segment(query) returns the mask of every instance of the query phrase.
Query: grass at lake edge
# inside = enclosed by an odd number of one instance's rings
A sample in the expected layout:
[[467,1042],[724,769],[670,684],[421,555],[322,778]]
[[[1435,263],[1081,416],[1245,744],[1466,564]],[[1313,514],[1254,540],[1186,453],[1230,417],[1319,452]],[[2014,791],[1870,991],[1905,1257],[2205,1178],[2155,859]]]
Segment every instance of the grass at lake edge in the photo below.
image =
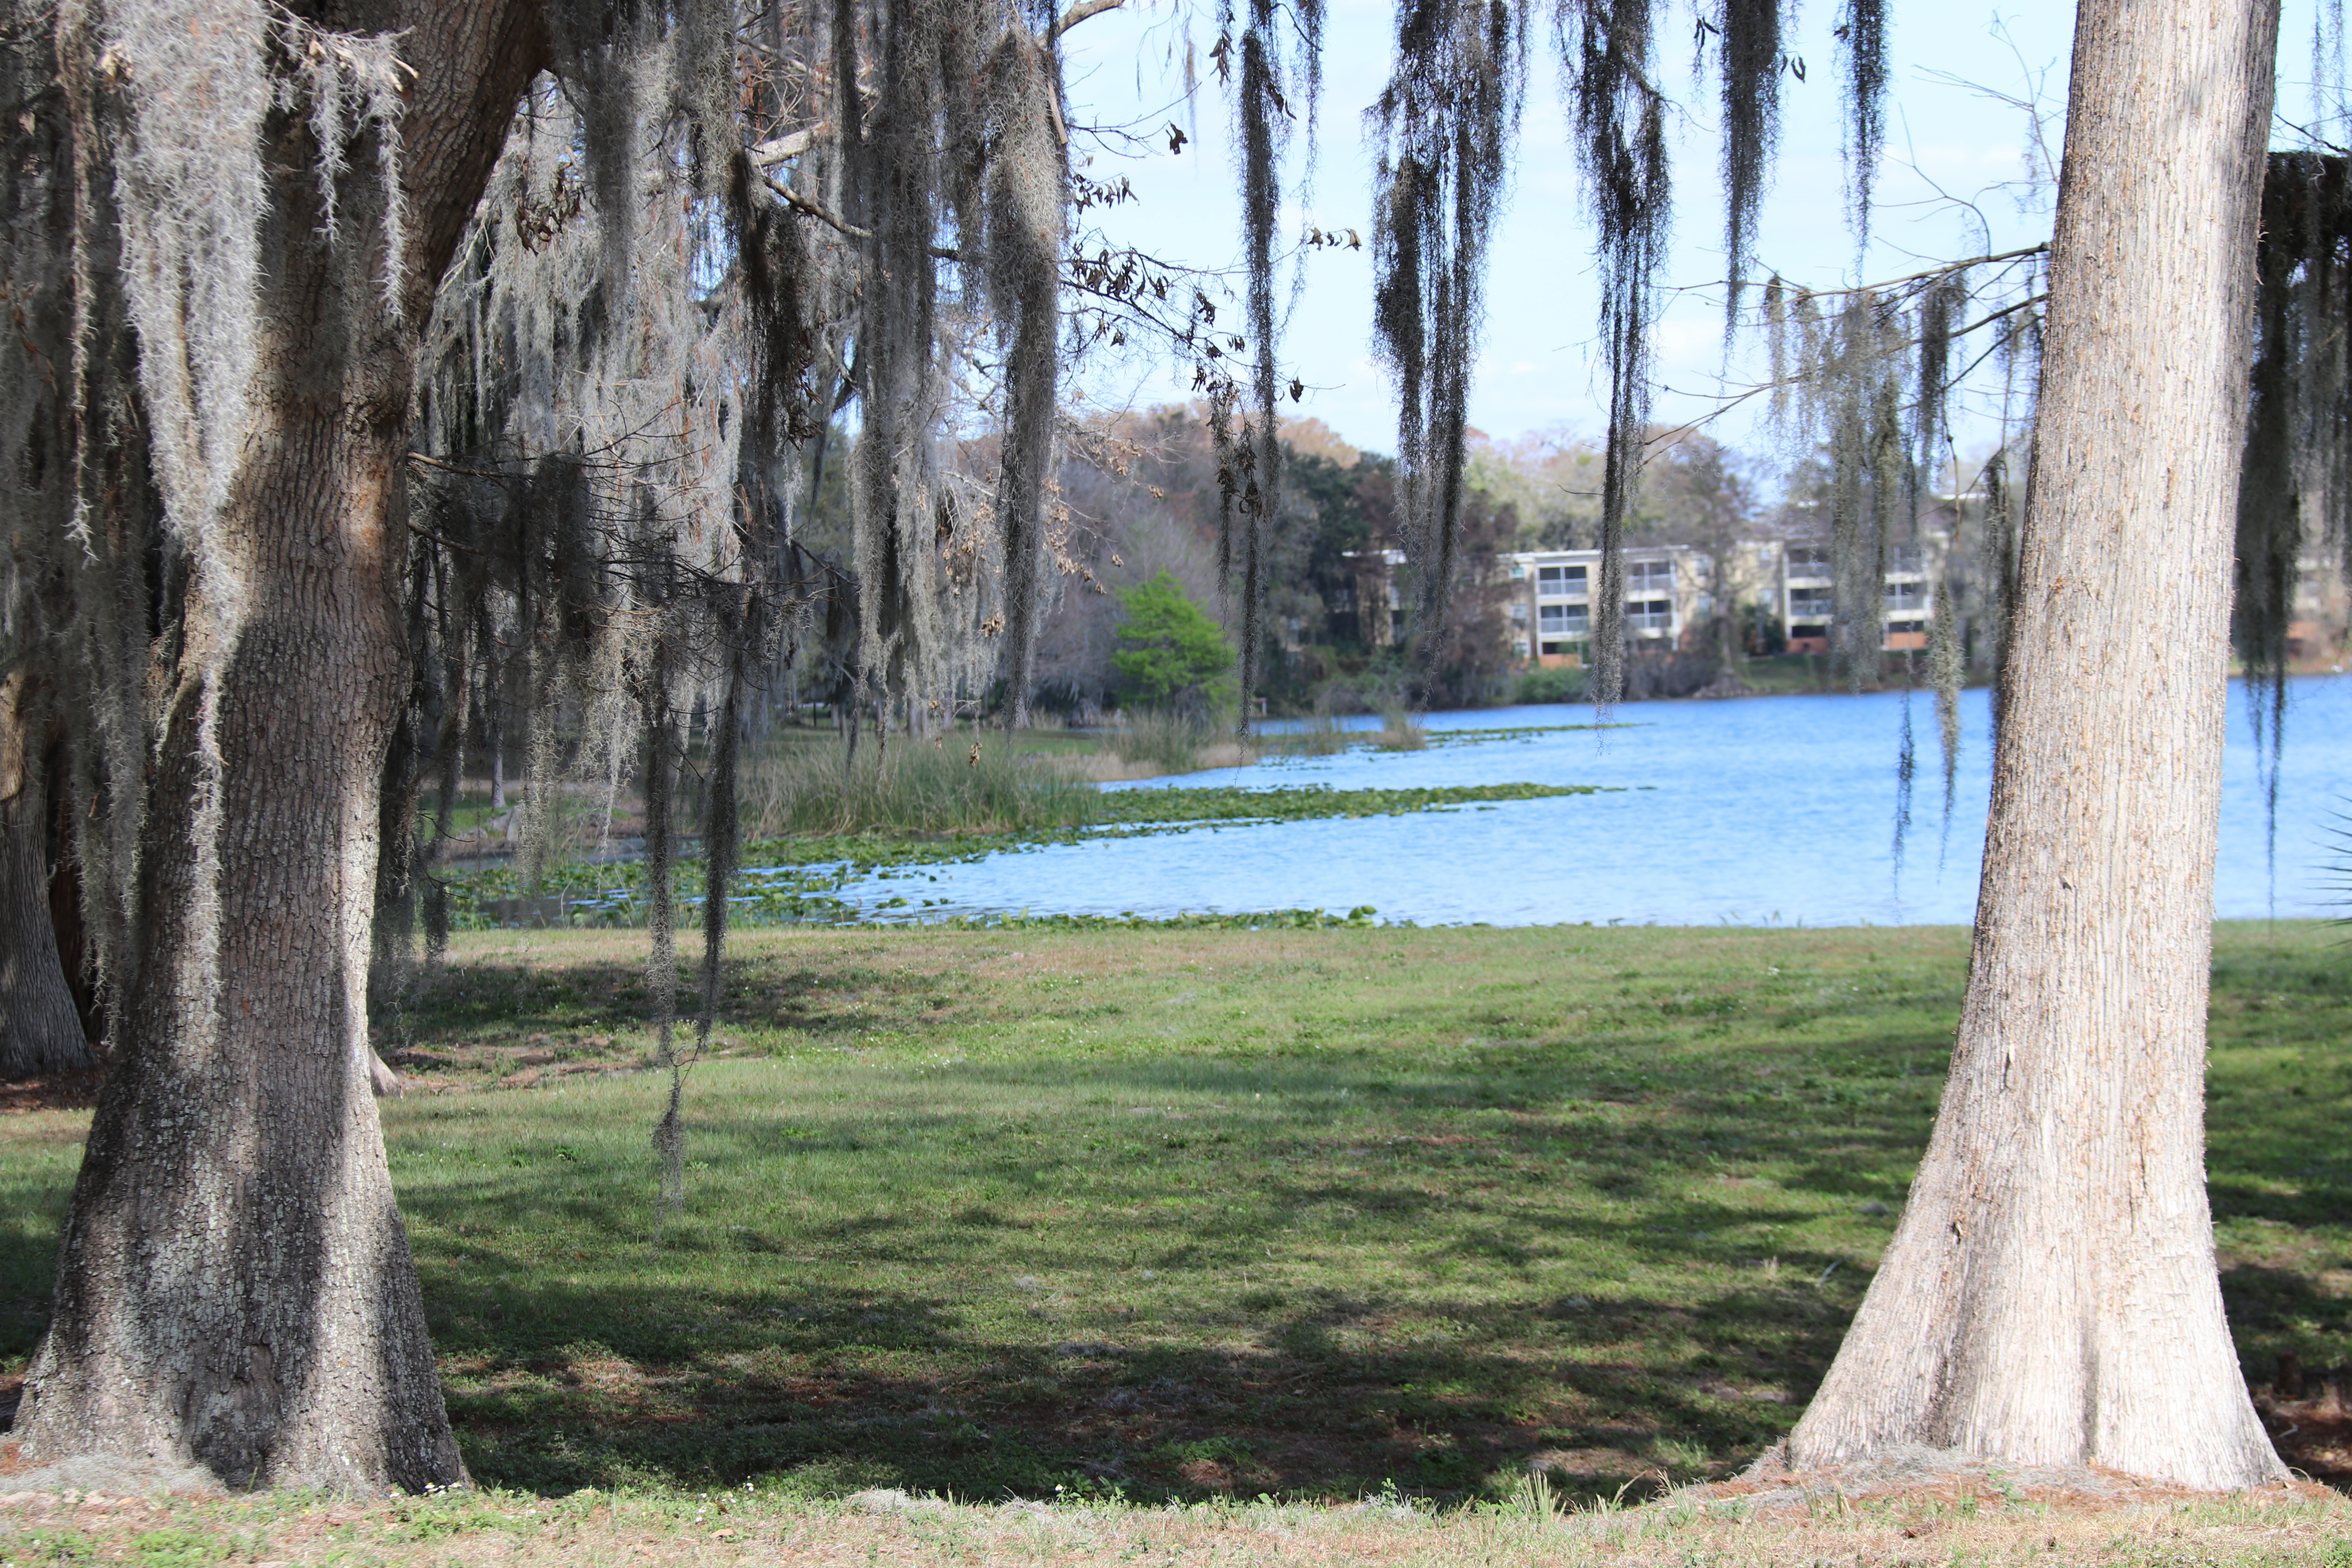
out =
[[[385,1126],[462,1446],[478,1479],[529,1492],[740,1489],[794,1507],[877,1487],[976,1498],[1349,1500],[1373,1493],[1501,1500],[1533,1468],[1582,1499],[1725,1475],[1780,1435],[1812,1392],[1885,1240],[1934,1108],[1966,957],[1961,930],[767,931],[736,937],[722,1049],[690,1085],[688,1219],[656,1237],[649,1134],[660,1086],[641,1072],[642,933],[479,933],[404,1026],[418,1091],[385,1107]],[[2225,926],[2216,959],[2211,1170],[2226,1286],[2250,1378],[2263,1383],[2289,1349],[2322,1381],[2352,1361],[2352,1237],[2347,1234],[2347,966],[2333,927]],[[0,1366],[19,1370],[36,1335],[84,1117],[46,1111],[0,1121]],[[2305,1469],[2334,1473],[2343,1412],[2315,1398],[2285,1413]]]
[[2350,1559],[2352,1506],[2335,1497],[2273,1495],[2085,1507],[1991,1486],[1942,1497],[1822,1497],[1811,1505],[1766,1511],[1678,1496],[1639,1509],[1600,1508],[1563,1514],[1535,1497],[1439,1510],[1376,1500],[1328,1509],[1258,1500],[1142,1508],[1090,1502],[960,1504],[882,1496],[832,1502],[709,1493],[664,1496],[585,1491],[553,1500],[491,1490],[376,1502],[279,1494],[223,1500],[0,1495],[0,1562],[124,1561],[154,1568],[193,1568],[221,1562],[446,1568],[491,1561],[528,1568],[617,1568],[623,1564],[825,1564],[1042,1563],[1208,1568],[1239,1563],[1498,1568],[1841,1565],[1923,1568],[1931,1563],[1995,1568],[2095,1564],[2154,1568],[2234,1568],[2292,1564],[2337,1568]]

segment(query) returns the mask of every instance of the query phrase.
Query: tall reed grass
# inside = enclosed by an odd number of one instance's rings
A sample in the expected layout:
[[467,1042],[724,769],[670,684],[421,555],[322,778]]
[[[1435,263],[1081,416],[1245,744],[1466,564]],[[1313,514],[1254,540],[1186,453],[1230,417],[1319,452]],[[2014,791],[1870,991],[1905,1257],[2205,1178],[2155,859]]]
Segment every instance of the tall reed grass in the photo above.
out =
[[748,762],[740,791],[742,829],[748,838],[851,834],[872,830],[932,833],[1003,833],[1083,825],[1097,816],[1097,789],[1056,759],[1019,752],[1001,733],[977,736],[966,731],[942,737],[937,743],[895,736],[884,746],[866,740],[851,763],[838,742],[786,737],[762,756]]
[[1369,737],[1371,746],[1389,751],[1410,751],[1422,749],[1428,743],[1425,729],[1412,714],[1401,708],[1391,707],[1382,710],[1382,728]]
[[1364,741],[1367,736],[1341,726],[1329,712],[1319,712],[1297,728],[1273,732],[1261,737],[1261,742],[1283,754],[1297,756],[1324,756],[1335,754]]
[[1223,738],[1206,719],[1165,711],[1141,710],[1124,713],[1108,739],[1109,749],[1125,763],[1148,765],[1168,773],[1193,773],[1207,764],[1207,755]]

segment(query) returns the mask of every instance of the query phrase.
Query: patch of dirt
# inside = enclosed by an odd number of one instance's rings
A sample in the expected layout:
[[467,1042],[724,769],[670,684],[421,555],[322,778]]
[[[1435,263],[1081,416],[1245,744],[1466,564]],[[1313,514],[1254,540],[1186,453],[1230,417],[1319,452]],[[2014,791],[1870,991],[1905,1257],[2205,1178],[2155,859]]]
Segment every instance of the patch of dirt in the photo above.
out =
[[[1697,1502],[1742,1500],[1754,1510],[1811,1514],[1822,1502],[1839,1500],[1900,1498],[1905,1503],[1952,1508],[1973,1503],[2171,1507],[2198,1500],[2207,1495],[2095,1466],[2011,1467],[1955,1451],[1905,1445],[1869,1460],[1803,1471],[1790,1470],[1783,1458],[1784,1446],[1777,1445],[1747,1471],[1735,1479],[1677,1490],[1675,1498]],[[2251,1495],[2287,1500],[2322,1500],[2338,1495],[2306,1479],[2260,1489]]]
[[[606,1033],[587,1033],[562,1038],[536,1034],[516,1043],[493,1044],[461,1041],[383,1051],[385,1063],[401,1072],[403,1092],[435,1093],[488,1089],[521,1089],[560,1077],[634,1073],[651,1065],[642,1054]],[[713,1057],[730,1054],[722,1048],[710,1053]]]
[[1587,1447],[1571,1448],[1552,1447],[1538,1449],[1528,1456],[1526,1463],[1530,1472],[1541,1472],[1570,1479],[1605,1479],[1633,1480],[1656,1473],[1657,1466],[1633,1452],[1617,1448]]
[[2255,1390],[2254,1402],[2283,1460],[2297,1472],[2341,1490],[2352,1489],[2352,1406],[2332,1381],[2305,1397],[2290,1397],[2274,1388]]
[[1204,1490],[1229,1491],[1233,1487],[1234,1477],[1233,1470],[1222,1461],[1203,1459],[1184,1462],[1177,1468],[1187,1483]]
[[65,1110],[87,1110],[94,1107],[104,1074],[94,1071],[65,1073],[9,1082],[0,1082],[0,1114],[23,1114],[37,1111]]

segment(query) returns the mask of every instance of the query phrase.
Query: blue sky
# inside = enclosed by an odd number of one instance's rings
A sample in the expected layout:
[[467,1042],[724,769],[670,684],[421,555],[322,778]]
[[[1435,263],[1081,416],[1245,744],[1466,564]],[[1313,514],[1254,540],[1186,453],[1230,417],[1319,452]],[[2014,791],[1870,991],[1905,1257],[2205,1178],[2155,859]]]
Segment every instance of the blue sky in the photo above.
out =
[[[1998,249],[2047,237],[2047,210],[2001,189],[2029,174],[2030,115],[1968,86],[2040,101],[2053,157],[2061,142],[2073,8],[2062,4],[1987,6],[1894,0],[1887,133],[1872,244],[1859,268],[1845,216],[1832,0],[1802,5],[1791,47],[1809,65],[1806,81],[1784,79],[1782,144],[1758,250],[1763,264],[1813,286],[1897,276],[1930,260],[1973,254],[1980,221]],[[1557,50],[1548,27],[1538,40],[1516,181],[1494,247],[1486,335],[1473,399],[1473,424],[1498,438],[1558,426],[1597,435],[1607,387],[1591,351],[1596,293],[1591,242],[1558,84]],[[1185,110],[1178,65],[1187,27],[1203,53],[1213,36],[1213,9],[1171,0],[1130,0],[1127,8],[1087,19],[1065,39],[1074,121],[1178,120],[1198,137],[1172,157],[1161,139],[1140,159],[1095,155],[1092,176],[1128,175],[1142,199],[1110,215],[1113,234],[1175,261],[1229,268],[1238,254],[1238,212],[1224,104],[1212,79]],[[1297,411],[1321,418],[1358,446],[1394,449],[1394,393],[1370,354],[1370,252],[1317,253],[1286,335],[1283,357],[1312,388]],[[1307,222],[1369,233],[1370,164],[1360,116],[1387,78],[1392,37],[1389,0],[1330,0],[1319,153],[1310,200],[1286,212],[1283,231],[1294,238]],[[1691,79],[1692,13],[1672,6],[1661,29],[1665,79],[1685,102],[1675,137],[1677,216],[1666,281],[1687,289],[1725,276],[1713,89]],[[1753,353],[1723,362],[1720,293],[1693,289],[1669,305],[1658,335],[1659,417],[1685,420],[1707,408],[1724,387],[1759,378]],[[2312,71],[2309,2],[2290,5],[2282,31],[2280,110],[2304,119]],[[1145,405],[1181,395],[1165,366],[1139,363],[1097,369],[1085,385],[1092,401]],[[1737,446],[1762,447],[1754,417],[1738,412],[1716,428]],[[1976,203],[1966,216],[1948,197]]]

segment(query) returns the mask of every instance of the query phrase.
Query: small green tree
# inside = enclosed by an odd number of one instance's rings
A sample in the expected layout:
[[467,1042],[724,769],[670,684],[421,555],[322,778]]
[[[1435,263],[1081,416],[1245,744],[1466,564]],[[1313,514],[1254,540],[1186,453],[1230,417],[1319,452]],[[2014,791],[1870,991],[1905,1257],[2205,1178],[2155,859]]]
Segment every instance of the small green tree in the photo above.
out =
[[1223,706],[1233,696],[1232,673],[1236,658],[1215,623],[1187,597],[1176,577],[1165,571],[1119,592],[1124,616],[1116,632],[1119,647],[1111,656],[1123,692],[1143,707],[1206,710]]

